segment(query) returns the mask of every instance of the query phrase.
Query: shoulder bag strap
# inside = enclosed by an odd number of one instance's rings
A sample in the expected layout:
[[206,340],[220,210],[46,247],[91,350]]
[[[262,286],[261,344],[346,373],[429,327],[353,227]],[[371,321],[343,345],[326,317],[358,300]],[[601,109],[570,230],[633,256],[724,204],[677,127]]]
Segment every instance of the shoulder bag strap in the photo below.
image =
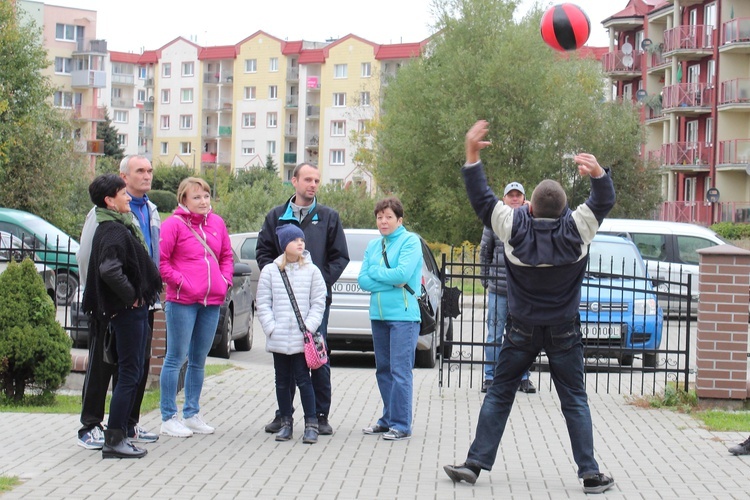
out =
[[[382,243],[382,254],[384,262],[387,268],[391,268],[390,267],[387,256],[386,249],[386,244],[385,239],[383,236]],[[404,288],[410,293],[414,296],[417,297],[415,293],[411,287],[407,284],[404,284]]]
[[307,330],[298,307],[292,288],[285,270],[279,269],[280,273],[293,308],[300,329],[304,334]]
[[195,236],[204,247],[210,254],[219,265],[218,259],[212,249],[208,245],[207,243],[185,220],[180,217],[177,218],[182,221]]

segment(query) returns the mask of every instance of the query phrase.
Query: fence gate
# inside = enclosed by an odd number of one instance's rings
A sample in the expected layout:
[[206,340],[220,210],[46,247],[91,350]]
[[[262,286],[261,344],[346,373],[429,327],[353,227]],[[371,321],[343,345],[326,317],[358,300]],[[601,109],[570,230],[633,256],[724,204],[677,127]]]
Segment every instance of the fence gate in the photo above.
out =
[[[619,274],[589,272],[584,282],[579,310],[584,338],[586,378],[589,391],[643,395],[661,393],[668,386],[687,391],[689,378],[693,372],[696,321],[691,312],[690,275],[637,277],[624,268]],[[487,344],[487,295],[482,284],[488,277],[489,266],[479,264],[478,250],[464,247],[452,250],[450,255],[443,254],[441,267],[444,291],[457,288],[462,291],[461,312],[447,329],[441,328],[441,337],[439,386],[443,389],[466,386],[480,390],[484,378],[485,350],[494,344]],[[543,351],[532,365],[532,380],[540,391],[553,390],[546,356]]]

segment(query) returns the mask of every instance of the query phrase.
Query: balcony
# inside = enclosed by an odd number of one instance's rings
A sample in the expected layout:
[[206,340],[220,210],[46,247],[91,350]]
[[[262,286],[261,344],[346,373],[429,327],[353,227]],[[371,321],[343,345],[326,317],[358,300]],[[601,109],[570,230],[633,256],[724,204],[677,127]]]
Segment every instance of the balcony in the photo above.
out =
[[746,112],[750,111],[750,79],[746,78],[742,78],[721,82],[721,92],[718,103],[720,111],[729,111]]
[[218,129],[218,133],[219,137],[231,137],[232,133],[232,127],[230,126],[219,126]]
[[99,156],[104,155],[104,140],[86,140],[86,152],[89,154]]
[[309,120],[318,120],[320,116],[320,106],[314,105],[308,105],[306,111],[306,119]]
[[605,53],[602,59],[603,70],[606,75],[615,80],[628,80],[641,76],[642,63],[643,59],[643,53],[639,51],[635,51],[628,54],[621,51]]
[[146,78],[144,81],[144,87],[149,88],[153,88],[154,86],[154,78]]
[[714,30],[712,26],[708,25],[684,25],[664,31],[664,54],[679,59],[694,59],[713,54],[714,41]]
[[131,99],[121,98],[112,98],[111,102],[112,108],[134,108],[135,104],[132,98]]
[[664,56],[663,52],[663,44],[660,44],[662,50],[654,52],[648,53],[646,57],[649,58],[648,71],[649,74],[654,74],[665,73],[666,69],[671,66],[671,58]]
[[105,107],[86,106],[77,106],[73,108],[73,120],[102,122],[105,121],[106,109]]
[[658,220],[676,222],[682,222],[701,225],[708,226],[712,223],[711,218],[712,206],[704,201],[672,201],[670,202],[663,202],[658,214]]
[[107,41],[102,39],[81,39],[76,41],[76,47],[73,52],[73,55],[84,54],[100,54],[104,55],[108,54]]
[[308,139],[306,145],[306,149],[311,152],[313,151],[317,152],[318,151],[319,143],[319,139],[317,135],[314,135]]
[[306,87],[308,92],[319,92],[320,90],[320,80],[318,76],[308,76],[307,78]]
[[286,100],[286,107],[289,108],[296,108],[298,107],[299,97],[298,95],[291,95],[293,96],[288,96]]
[[713,155],[713,146],[705,144],[701,142],[678,142],[663,144],[659,156],[662,165],[670,167],[674,171],[697,172],[709,170],[709,164]]
[[120,85],[133,86],[135,83],[135,79],[134,75],[130,74],[112,74],[112,85]]
[[233,83],[233,73],[226,70],[225,72],[209,74],[204,74],[203,79],[203,83],[208,84],[216,85],[221,84],[229,84]]
[[71,86],[74,88],[106,88],[106,75],[105,71],[99,70],[76,70],[71,73]]
[[220,98],[216,99],[205,99],[203,102],[203,110],[209,112],[230,111],[231,113],[233,106],[233,102],[231,98]]
[[297,137],[297,125],[295,124],[289,123],[285,128],[285,136],[290,138]]
[[298,81],[299,79],[299,68],[288,68],[286,78],[287,81]]
[[297,161],[297,154],[295,153],[284,153],[284,155],[283,160],[285,165],[296,165]]
[[750,166],[750,139],[733,139],[735,140],[719,141],[719,158],[718,163],[719,165],[728,167],[735,166]]
[[723,53],[728,52],[750,54],[750,18],[744,17],[731,20],[723,24],[723,30],[724,36],[722,45],[719,50]]
[[663,108],[665,112],[672,112],[684,116],[693,116],[710,113],[713,105],[714,97],[714,87],[707,87],[705,83],[681,83],[679,84],[663,87]]
[[149,126],[140,126],[139,129],[139,137],[142,137],[149,138],[153,136],[153,127]]
[[144,102],[144,106],[143,107],[144,111],[149,112],[153,112],[154,110],[154,102],[152,101],[148,101],[150,102]]

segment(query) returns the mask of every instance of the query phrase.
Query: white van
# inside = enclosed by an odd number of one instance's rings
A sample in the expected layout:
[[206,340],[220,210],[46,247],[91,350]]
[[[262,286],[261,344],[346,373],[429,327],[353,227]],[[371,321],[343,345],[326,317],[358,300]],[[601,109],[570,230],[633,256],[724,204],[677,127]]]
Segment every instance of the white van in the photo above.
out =
[[[691,275],[690,293],[692,297],[691,313],[696,314],[699,296],[698,288],[699,255],[696,250],[727,243],[713,231],[705,227],[693,224],[650,220],[620,219],[605,219],[598,231],[599,233],[620,235],[629,238],[635,243],[647,265],[650,277],[654,279],[660,291],[669,292],[669,286],[666,282],[676,282],[687,283],[687,276]],[[677,301],[671,301],[665,309],[675,313],[681,307]],[[680,286],[679,294],[687,294],[687,289]]]

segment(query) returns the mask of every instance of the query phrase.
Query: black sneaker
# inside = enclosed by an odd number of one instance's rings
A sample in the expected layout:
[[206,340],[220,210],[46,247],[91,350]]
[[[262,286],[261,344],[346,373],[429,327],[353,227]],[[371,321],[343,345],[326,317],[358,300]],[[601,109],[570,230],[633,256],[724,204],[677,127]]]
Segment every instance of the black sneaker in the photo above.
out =
[[614,479],[602,473],[598,473],[592,475],[584,476],[583,481],[583,489],[584,493],[601,493],[612,487],[614,484]]
[[732,454],[736,456],[741,455],[750,455],[750,436],[747,440],[740,444],[731,447],[728,451]]
[[328,421],[327,415],[323,414],[318,414],[318,429],[319,435],[332,435],[333,431],[332,427]]
[[474,472],[464,463],[459,465],[448,465],[444,466],[444,470],[449,477],[450,477],[454,484],[464,481],[472,485],[476,483],[478,477],[476,473]]
[[526,379],[522,380],[519,386],[518,391],[530,394],[536,393],[536,389],[530,379]]
[[483,382],[481,390],[481,393],[486,393],[488,389],[492,384],[492,380],[487,380],[487,379],[483,381]]

